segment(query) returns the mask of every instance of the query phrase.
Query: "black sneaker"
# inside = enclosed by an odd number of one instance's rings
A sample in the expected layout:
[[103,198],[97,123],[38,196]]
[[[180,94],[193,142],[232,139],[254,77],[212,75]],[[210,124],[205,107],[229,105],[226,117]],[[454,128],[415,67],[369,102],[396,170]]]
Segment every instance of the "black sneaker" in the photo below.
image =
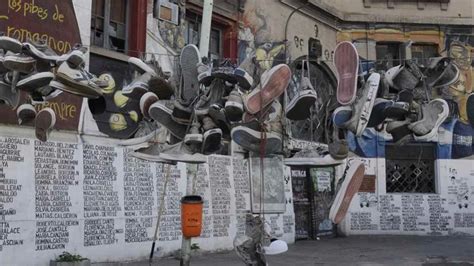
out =
[[159,100],[150,106],[149,110],[149,114],[151,118],[159,123],[168,129],[172,135],[181,140],[185,137],[186,133],[186,126],[178,123],[172,118],[172,114],[174,106],[172,101],[163,100]]

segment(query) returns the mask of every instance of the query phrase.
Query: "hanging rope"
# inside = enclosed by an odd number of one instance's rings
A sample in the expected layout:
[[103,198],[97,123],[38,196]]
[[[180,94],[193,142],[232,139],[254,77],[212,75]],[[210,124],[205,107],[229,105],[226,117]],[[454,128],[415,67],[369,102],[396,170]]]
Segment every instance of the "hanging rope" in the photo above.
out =
[[156,242],[159,229],[159,226],[161,218],[164,208],[164,201],[167,189],[167,186],[170,175],[171,170],[171,166],[172,165],[168,164],[165,176],[164,185],[159,204],[159,208],[156,225],[154,233],[153,241],[149,259],[150,262],[152,262]]

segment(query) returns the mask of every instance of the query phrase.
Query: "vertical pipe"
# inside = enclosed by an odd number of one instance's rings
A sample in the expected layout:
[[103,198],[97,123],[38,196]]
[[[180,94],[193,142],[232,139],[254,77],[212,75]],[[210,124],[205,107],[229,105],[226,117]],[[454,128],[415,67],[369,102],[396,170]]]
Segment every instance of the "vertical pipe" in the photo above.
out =
[[199,46],[201,57],[207,57],[209,52],[209,44],[210,40],[211,24],[212,16],[213,4],[213,0],[204,0],[203,9],[202,21],[201,26],[201,32]]

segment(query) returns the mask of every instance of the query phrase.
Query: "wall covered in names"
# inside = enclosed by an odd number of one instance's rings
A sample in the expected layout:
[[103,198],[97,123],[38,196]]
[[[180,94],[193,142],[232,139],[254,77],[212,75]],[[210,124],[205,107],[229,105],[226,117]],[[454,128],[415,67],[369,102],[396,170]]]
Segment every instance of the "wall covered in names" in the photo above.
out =
[[378,159],[363,159],[366,167],[366,175],[376,176],[376,183],[375,190],[371,192],[359,192],[352,202],[348,214],[340,227],[343,232],[350,235],[357,234],[437,235],[474,235],[474,166],[471,160],[437,160],[435,165],[436,169],[435,184],[437,193],[386,193],[385,158]]
[[[162,193],[166,193],[157,244],[157,256],[163,256],[181,248],[180,199],[185,195],[187,183],[187,165],[181,163],[171,166],[139,160],[128,155],[128,150],[97,139],[90,142],[59,141],[54,138],[50,141],[43,143],[29,137],[15,136],[7,132],[0,135],[0,265],[48,265],[49,261],[65,251],[81,254],[95,262],[146,259],[150,250]],[[201,237],[192,240],[204,251],[214,251],[233,248],[232,242],[235,236],[245,231],[244,217],[250,210],[250,186],[248,161],[225,156],[208,156],[208,163],[198,166],[196,177],[192,182],[193,192],[204,197],[204,224]],[[265,215],[275,237],[294,242],[294,216],[291,201],[287,201],[285,212]],[[291,198],[291,182],[285,182],[286,178],[281,180],[285,187],[285,198]],[[165,181],[168,176],[168,181],[164,192]],[[24,257],[25,252],[31,255]]]

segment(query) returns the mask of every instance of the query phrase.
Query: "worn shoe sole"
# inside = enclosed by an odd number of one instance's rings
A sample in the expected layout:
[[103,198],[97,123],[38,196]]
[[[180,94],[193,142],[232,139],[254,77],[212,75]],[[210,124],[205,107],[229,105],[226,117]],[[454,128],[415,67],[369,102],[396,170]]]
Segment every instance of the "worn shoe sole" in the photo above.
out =
[[186,126],[178,123],[172,119],[172,110],[168,108],[164,105],[158,102],[156,102],[150,106],[149,110],[149,114],[151,118],[159,123],[168,129],[170,133],[179,139],[182,140],[186,134]]
[[354,195],[358,192],[363,180],[365,172],[365,167],[363,163],[357,162],[350,166],[346,174],[345,178],[341,187],[336,196],[335,200],[330,209],[329,217],[331,221],[335,224],[339,224],[344,218],[347,212]]
[[14,109],[15,108],[19,105],[20,101],[20,95],[19,91],[15,90],[12,91],[11,85],[9,85],[3,82],[0,82],[0,101],[3,101],[8,105]]
[[367,94],[366,100],[362,107],[361,113],[357,127],[356,136],[361,136],[363,132],[366,128],[368,124],[373,107],[374,103],[377,93],[379,85],[380,79],[380,74],[376,73],[372,73],[369,77],[366,83],[366,86],[369,86]]
[[20,53],[22,49],[22,43],[15,39],[7,36],[0,36],[0,49],[4,50],[6,53],[6,51],[10,51],[14,53]]
[[245,107],[248,113],[253,114],[257,113],[266,106],[272,103],[274,99],[280,96],[285,90],[288,86],[291,76],[291,70],[287,65],[281,64],[274,67],[276,69],[270,75],[267,80],[263,85],[261,89],[255,89],[248,95],[244,101]]
[[338,80],[337,93],[337,101],[342,105],[348,105],[354,102],[356,97],[357,85],[357,78],[359,63],[358,53],[355,46],[350,42],[345,41],[338,44],[335,49],[334,56],[334,62],[337,73]]
[[304,90],[306,91],[301,91],[298,95],[291,100],[287,107],[286,113],[286,117],[291,120],[303,120],[309,118],[311,114],[311,108],[314,104],[316,102],[317,98],[316,94],[311,90]]
[[17,112],[18,121],[19,125],[22,125],[27,124],[35,120],[36,115],[37,113],[34,107],[30,104],[23,104],[18,107]]
[[243,104],[233,101],[227,101],[225,104],[225,113],[227,117],[228,120],[233,122],[237,122],[242,120],[243,110]]
[[35,134],[38,140],[43,141],[43,142],[47,141],[50,132],[54,126],[56,122],[56,117],[54,111],[50,108],[45,108],[40,111],[36,116],[35,121]]
[[[437,119],[433,128],[430,132],[422,136],[418,136],[414,133],[413,136],[415,141],[434,141],[438,135],[438,131],[439,127],[449,115],[449,107],[446,101],[442,99],[436,99],[432,101],[439,101],[443,103],[443,112],[439,114],[438,115]],[[410,124],[409,128],[412,129],[412,127]]]
[[17,86],[16,84],[16,89],[23,90],[30,92],[31,92],[39,88],[49,85],[49,84],[54,78],[54,74],[51,72],[40,72],[42,73],[37,73],[18,81]]
[[130,57],[128,60],[128,62],[135,70],[141,74],[148,73],[155,75],[156,75],[156,73],[153,69],[140,59],[135,57]]
[[199,88],[198,74],[197,69],[197,65],[201,62],[201,58],[199,53],[199,49],[195,45],[191,44],[184,47],[181,52],[180,59],[181,72],[183,84],[181,85],[181,89],[179,97],[185,102],[189,102],[193,100],[197,96]]
[[[260,154],[261,138],[261,132],[252,129],[244,126],[237,126],[232,129],[231,134],[232,140],[245,149],[256,153]],[[281,136],[275,133],[267,132],[266,135],[266,144],[264,148],[264,154],[274,154],[280,152],[282,148],[282,143]]]
[[203,134],[203,138],[202,153],[208,155],[206,154],[211,154],[217,151],[221,148],[222,132],[222,130],[218,128],[208,130]]
[[140,98],[140,102],[139,104],[142,115],[146,118],[150,118],[149,111],[151,105],[159,100],[159,99],[155,94],[151,92],[147,92]]
[[288,158],[284,159],[284,164],[288,166],[336,166],[341,164],[343,160],[338,160],[333,158],[330,154],[328,154],[323,157],[319,158]]
[[12,55],[8,55],[4,57],[4,59],[3,66],[8,69],[12,71],[17,71],[21,73],[27,74],[33,72],[34,70],[35,65],[36,61],[34,58],[30,57],[23,57]]
[[[58,81],[63,84],[62,89],[61,88],[61,86],[54,88],[60,89],[64,91],[81,96],[89,98],[97,98],[101,96],[102,96],[102,92],[99,87],[95,88],[85,84],[83,84],[72,79],[68,76],[60,72],[59,71],[56,75],[57,81]],[[53,87],[55,81],[51,81],[50,86]]]

